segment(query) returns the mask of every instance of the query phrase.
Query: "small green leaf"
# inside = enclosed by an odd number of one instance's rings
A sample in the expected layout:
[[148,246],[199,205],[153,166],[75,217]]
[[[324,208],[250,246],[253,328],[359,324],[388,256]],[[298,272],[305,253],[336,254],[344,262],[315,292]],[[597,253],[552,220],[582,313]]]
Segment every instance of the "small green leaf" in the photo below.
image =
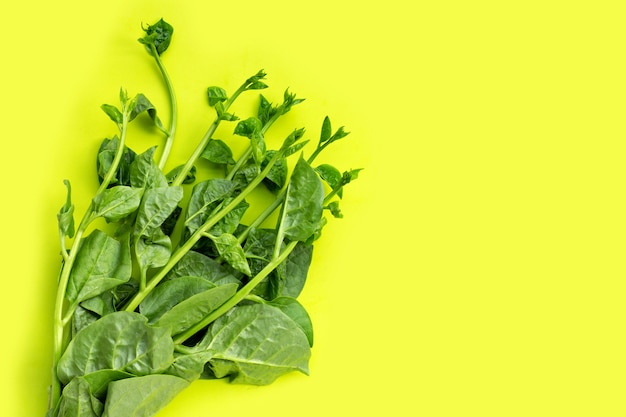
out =
[[315,168],[315,170],[319,175],[333,190],[341,186],[342,179],[342,175],[340,171],[332,165],[326,164],[322,164]]
[[165,132],[165,129],[161,121],[157,115],[157,111],[154,105],[148,100],[146,96],[140,93],[133,99],[132,103],[132,109],[129,116],[129,122],[135,119],[136,117],[145,112],[152,120],[157,128]]
[[146,34],[143,38],[138,39],[139,42],[145,45],[149,53],[152,54],[152,46],[154,46],[158,55],[163,54],[169,46],[173,33],[173,27],[162,19],[153,25],[148,25],[142,28]]
[[207,88],[207,93],[209,104],[212,107],[216,105],[217,103],[226,101],[228,98],[227,93],[222,87],[212,86]]
[[247,90],[257,90],[269,88],[267,87],[269,86],[261,81],[256,81],[251,83],[247,86]]
[[[286,182],[288,174],[288,169],[287,162],[285,157],[280,157],[274,164],[267,175],[263,180],[263,182],[268,189],[273,192],[277,192],[283,188]],[[267,165],[270,159],[275,155],[276,151],[271,150],[266,153],[264,160],[261,165],[261,169],[264,169]]]
[[102,104],[101,108],[109,117],[109,118],[119,126],[123,125],[123,116],[119,109],[116,107],[112,105],[106,104]]
[[343,218],[343,215],[339,207],[339,203],[338,201],[334,201],[330,203],[329,203],[327,208],[328,208],[333,216],[333,217],[338,218]]
[[218,164],[225,165],[234,164],[235,162],[232,151],[228,145],[224,142],[218,139],[211,139],[207,144],[201,155],[201,157],[213,163]]
[[320,137],[320,143],[324,143],[330,139],[332,133],[331,122],[328,116],[326,116],[323,122]]
[[235,135],[242,136],[250,138],[255,134],[259,133],[261,131],[262,127],[261,121],[255,117],[251,117],[240,121],[235,128],[234,133]]
[[170,259],[172,248],[170,237],[164,234],[160,227],[155,227],[148,236],[143,235],[137,238],[135,245],[135,251],[137,262],[140,268],[145,275],[149,268],[157,268],[166,264]]
[[273,117],[277,110],[276,108],[272,106],[270,102],[262,95],[260,95],[260,100],[258,109],[257,113],[257,117],[261,122],[264,125]]
[[251,275],[250,266],[249,266],[243,250],[236,237],[231,234],[223,233],[218,236],[209,236],[214,243],[219,253],[228,264],[238,271],[246,275]]
[[74,235],[74,219],[73,215],[74,211],[74,206],[71,201],[71,186],[69,180],[64,180],[64,183],[67,189],[67,195],[65,204],[61,208],[57,216],[59,230],[62,236],[67,236],[71,239]]

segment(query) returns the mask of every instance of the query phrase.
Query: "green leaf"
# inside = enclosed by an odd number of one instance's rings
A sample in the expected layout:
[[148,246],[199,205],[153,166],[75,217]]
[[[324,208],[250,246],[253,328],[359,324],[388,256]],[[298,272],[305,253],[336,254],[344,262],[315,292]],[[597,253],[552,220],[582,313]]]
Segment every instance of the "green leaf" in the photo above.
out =
[[178,394],[189,385],[189,382],[181,378],[171,375],[160,374],[131,378],[113,382],[109,385],[109,391],[105,405],[103,417],[152,417],[160,410],[164,407]]
[[342,175],[340,171],[332,165],[327,164],[323,164],[315,168],[315,170],[325,182],[329,185],[332,190],[336,189],[342,185]]
[[312,323],[310,317],[305,309],[295,298],[282,296],[274,299],[270,302],[268,304],[279,309],[296,323],[304,333],[306,336],[310,346],[312,347],[314,340]]
[[296,153],[302,149],[307,145],[309,141],[308,140],[296,143],[288,148],[284,151],[284,157],[287,157],[291,155]]
[[112,105],[106,104],[102,104],[101,108],[109,117],[109,118],[119,126],[123,125],[123,116],[119,109],[116,107]]
[[105,316],[81,330],[69,344],[59,363],[57,372],[60,380],[65,384],[75,377],[106,369],[128,372],[134,375],[145,375],[161,372],[169,367],[173,360],[174,343],[169,334],[168,329],[148,326],[146,317],[134,312],[119,311]]
[[165,265],[170,259],[172,251],[172,246],[170,237],[164,234],[161,228],[157,227],[152,230],[148,236],[143,235],[138,237],[135,246],[135,250],[136,258],[140,268],[145,275],[149,268],[157,268]]
[[95,296],[109,289],[128,281],[131,275],[131,263],[128,242],[122,243],[103,232],[96,229],[84,239],[77,254],[75,262],[69,278],[66,297],[72,304]]
[[119,221],[137,210],[141,201],[143,190],[124,186],[116,186],[106,190],[101,193],[96,195],[93,200],[95,217],[102,217],[108,222],[115,222]]
[[324,143],[330,139],[332,133],[331,122],[328,116],[326,116],[323,122],[321,130],[320,139],[319,143]]
[[306,241],[316,230],[322,217],[324,194],[323,186],[317,174],[302,157],[298,161],[291,176],[287,191],[286,199],[283,208],[279,231],[288,239],[294,241]]
[[202,226],[219,202],[231,195],[235,190],[235,183],[225,179],[211,179],[199,183],[194,186],[190,200],[187,209],[185,224],[189,231],[193,233]]
[[235,307],[214,322],[201,344],[206,350],[214,353],[209,365],[217,378],[230,376],[231,382],[259,385],[269,384],[280,376],[293,371],[298,371],[308,374],[308,362],[310,355],[309,343],[304,333],[293,320],[276,308],[262,304],[255,304]]
[[193,351],[185,354],[175,353],[175,357],[171,366],[164,372],[167,374],[176,376],[184,379],[190,382],[192,382],[200,378],[205,369],[205,365],[212,357],[213,353],[206,351]]
[[92,394],[89,384],[84,378],[77,377],[71,380],[63,390],[59,405],[59,410],[55,417],[98,417],[102,414],[104,407],[102,403]]
[[[168,184],[172,184],[178,176],[184,167],[184,165],[179,165],[170,171],[166,176]],[[193,166],[186,175],[184,180],[183,180],[182,184],[193,184],[196,180],[197,167]]]
[[246,275],[251,275],[251,271],[242,248],[236,237],[228,233],[223,233],[218,236],[210,236],[211,240],[213,241],[221,257],[231,266],[236,270]]
[[277,110],[275,106],[274,108],[271,103],[262,95],[260,95],[260,101],[257,113],[257,117],[261,122],[263,126],[273,117]]
[[[97,158],[97,172],[101,184],[112,164],[119,145],[119,139],[115,137],[111,139],[104,139],[100,147]],[[130,186],[130,167],[137,154],[126,146],[123,151],[122,158],[120,162],[116,174],[108,186],[121,185]]]
[[159,227],[170,215],[177,207],[183,196],[183,188],[180,186],[173,187],[167,186],[159,188],[152,188],[145,191],[140,205],[138,211],[135,226],[135,236],[139,237],[141,236],[150,237],[154,233],[154,229]]
[[[211,228],[208,233],[218,236],[224,233],[234,234],[237,229],[245,212],[249,208],[250,204],[243,200],[235,208],[230,211]],[[229,197],[224,201],[224,205],[228,205],[234,199]]]
[[146,34],[143,38],[138,39],[139,42],[145,45],[149,53],[152,54],[151,47],[153,44],[159,56],[162,54],[168,49],[173,33],[173,27],[162,19],[153,25],[148,25],[142,28]]
[[188,251],[181,259],[170,271],[165,278],[173,280],[183,277],[194,276],[203,278],[217,285],[229,283],[240,283],[229,271],[216,261],[200,253],[193,251]]
[[226,101],[228,98],[227,93],[222,87],[212,86],[207,88],[207,93],[209,104],[212,107],[216,105],[217,103]]
[[172,307],[158,318],[155,323],[156,326],[168,328],[173,336],[183,332],[191,328],[220,306],[235,294],[238,288],[237,284],[224,284],[191,296]]
[[148,295],[142,302],[139,307],[140,313],[147,317],[150,323],[152,324],[173,307],[188,298],[205,291],[216,287],[216,285],[205,278],[196,276],[184,276],[162,282],[152,291]]
[[71,201],[71,186],[69,180],[64,180],[64,183],[67,189],[67,195],[65,204],[62,206],[57,215],[58,225],[60,233],[63,236],[73,237],[75,232],[74,225],[74,206]]
[[130,166],[130,182],[132,187],[137,188],[159,188],[168,186],[168,182],[165,176],[154,161],[154,153],[157,147],[152,147],[141,154],[136,156]]
[[295,298],[299,296],[305,284],[312,259],[313,250],[314,246],[302,243],[298,243],[294,249],[283,263],[279,267],[276,272],[281,275],[283,283],[281,290],[282,296],[289,296]]
[[135,119],[136,117],[145,112],[150,117],[157,128],[165,132],[166,130],[163,125],[157,114],[157,111],[154,105],[148,100],[146,96],[140,93],[135,96],[132,103],[132,110],[129,116],[129,122]]
[[[272,192],[276,192],[282,189],[287,181],[288,171],[287,161],[285,157],[280,157],[270,169],[269,173],[263,180],[264,185]],[[266,153],[264,160],[261,165],[261,169],[264,169],[267,165],[269,161],[276,153],[276,151],[271,150]]]
[[262,126],[261,121],[255,117],[251,117],[244,120],[239,121],[234,130],[234,134],[240,136],[248,137],[250,139],[254,135],[260,133]]
[[333,216],[333,217],[338,218],[343,218],[343,215],[339,207],[339,203],[338,201],[334,201],[330,203],[329,203],[327,208],[328,208]]
[[218,139],[211,139],[207,144],[201,155],[201,157],[213,163],[218,164],[225,165],[234,164],[235,162],[232,151],[228,145],[224,142]]
[[77,377],[73,379],[84,379],[89,384],[90,392],[97,398],[103,400],[105,399],[109,383],[123,379],[134,377],[134,375],[130,373],[117,370],[104,369],[90,373],[82,377]]
[[256,74],[248,78],[244,83],[244,89],[248,90],[253,89],[262,89],[267,87],[261,80],[265,78],[266,74],[263,70],[259,70]]

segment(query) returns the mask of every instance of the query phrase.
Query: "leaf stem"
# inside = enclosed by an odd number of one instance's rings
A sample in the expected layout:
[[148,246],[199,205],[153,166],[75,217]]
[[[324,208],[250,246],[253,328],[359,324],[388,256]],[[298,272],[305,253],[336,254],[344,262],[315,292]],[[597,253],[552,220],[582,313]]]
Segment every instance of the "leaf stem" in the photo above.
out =
[[177,126],[177,116],[178,110],[177,101],[172,82],[166,69],[154,44],[155,43],[150,44],[151,51],[164,80],[167,88],[170,102],[170,125],[167,138],[165,142],[164,148],[158,165],[161,170],[164,168],[172,148]]
[[299,241],[291,241],[278,256],[273,258],[261,271],[234,295],[227,301],[207,316],[201,321],[186,331],[180,334],[173,339],[176,344],[180,344],[207,326],[232,308],[249,295],[254,288],[275,269],[281,264],[294,249]]
[[[206,147],[220,123],[222,119],[218,115],[214,120],[185,164],[172,183],[173,186],[177,186],[181,185],[192,168]],[[224,102],[224,111],[226,112],[232,104],[242,92],[246,90],[246,84],[244,84],[238,88],[233,95]]]

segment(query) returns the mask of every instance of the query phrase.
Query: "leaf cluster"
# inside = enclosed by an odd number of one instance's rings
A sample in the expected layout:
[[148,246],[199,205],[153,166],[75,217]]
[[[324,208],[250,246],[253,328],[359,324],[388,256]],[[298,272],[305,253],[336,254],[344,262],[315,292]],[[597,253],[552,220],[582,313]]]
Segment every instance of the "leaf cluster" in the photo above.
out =
[[[357,178],[359,170],[341,171],[327,164],[314,167],[311,162],[328,145],[348,135],[342,127],[332,134],[329,117],[324,120],[319,144],[308,160],[303,157],[305,129],[296,127],[274,150],[266,139],[270,126],[303,100],[286,90],[281,104],[273,105],[261,94],[257,114],[242,119],[229,112],[230,105],[244,92],[268,88],[263,70],[251,76],[232,94],[217,86],[207,88],[208,104],[216,110],[215,119],[189,159],[166,173],[155,160],[159,145],[138,152],[127,145],[128,124],[144,113],[158,130],[169,135],[170,131],[159,118],[155,107],[142,93],[131,98],[121,89],[119,106],[103,105],[102,109],[119,130],[115,136],[103,140],[96,156],[96,177],[100,185],[81,220],[75,224],[70,182],[66,180],[67,197],[57,216],[63,258],[55,308],[55,341],[52,389],[47,417],[94,416],[99,417],[152,416],[194,380],[202,378],[224,378],[236,383],[264,385],[291,371],[306,373],[314,340],[313,326],[304,306],[297,299],[306,283],[315,243],[326,223],[325,210],[340,218],[337,199],[347,184]],[[151,53],[160,55],[169,47],[173,28],[162,20],[143,29],[147,35],[139,40]],[[236,122],[231,134],[249,138],[248,149],[236,157],[226,142],[211,136],[221,122]],[[251,205],[249,197],[260,186],[273,192],[273,200],[251,223],[243,220]],[[200,177],[196,165],[217,165],[224,168],[224,177]],[[279,211],[275,225],[266,222],[274,211]],[[96,219],[102,219],[108,227],[99,227]]]

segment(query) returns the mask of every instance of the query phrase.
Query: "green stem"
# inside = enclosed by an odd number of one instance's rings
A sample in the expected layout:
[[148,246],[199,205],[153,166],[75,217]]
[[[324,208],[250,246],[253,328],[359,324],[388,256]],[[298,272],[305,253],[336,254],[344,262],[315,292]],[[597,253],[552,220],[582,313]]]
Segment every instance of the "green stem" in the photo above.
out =
[[177,126],[177,116],[178,110],[177,101],[173,85],[164,65],[158,53],[154,44],[151,44],[151,51],[164,80],[167,88],[170,102],[170,125],[167,138],[164,147],[160,160],[159,167],[162,171],[164,168],[172,148]]
[[[65,297],[69,280],[70,274],[77,256],[82,238],[87,228],[93,219],[93,203],[91,203],[84,215],[75,234],[72,246],[68,254],[64,256],[65,261],[63,265],[58,285],[53,320],[53,352],[52,381],[49,402],[49,408],[54,409],[59,401],[61,393],[61,384],[57,374],[57,367],[61,357],[66,347],[65,326],[68,321],[66,317],[71,317],[77,305],[71,306],[65,314],[64,307]],[[124,151],[126,134],[128,121],[128,114],[124,108],[123,115],[123,122],[120,128],[120,139],[119,146],[111,166],[107,172],[101,184],[95,194],[98,195],[105,191],[116,173]]]
[[[215,131],[221,122],[221,119],[218,115],[214,120],[186,163],[173,181],[172,186],[177,186],[181,185],[192,168],[204,150],[211,139]],[[246,90],[246,85],[244,84],[238,88],[238,89],[229,99],[224,102],[224,111],[226,112],[232,104],[242,92]]]
[[275,257],[252,279],[234,295],[227,301],[218,308],[212,312],[201,321],[183,333],[177,335],[174,339],[175,344],[180,344],[207,326],[221,316],[227,312],[250,294],[253,289],[275,269],[281,264],[294,249],[298,242],[294,241],[289,243],[281,253]]
[[186,253],[190,251],[199,240],[202,237],[225,216],[239,205],[245,198],[249,194],[257,187],[269,172],[282,153],[277,152],[268,163],[264,169],[244,190],[213,216],[212,216],[199,228],[194,233],[179,249],[174,252],[166,265],[149,281],[144,289],[137,292],[124,309],[127,311],[134,311],[145,298],[180,260]]

